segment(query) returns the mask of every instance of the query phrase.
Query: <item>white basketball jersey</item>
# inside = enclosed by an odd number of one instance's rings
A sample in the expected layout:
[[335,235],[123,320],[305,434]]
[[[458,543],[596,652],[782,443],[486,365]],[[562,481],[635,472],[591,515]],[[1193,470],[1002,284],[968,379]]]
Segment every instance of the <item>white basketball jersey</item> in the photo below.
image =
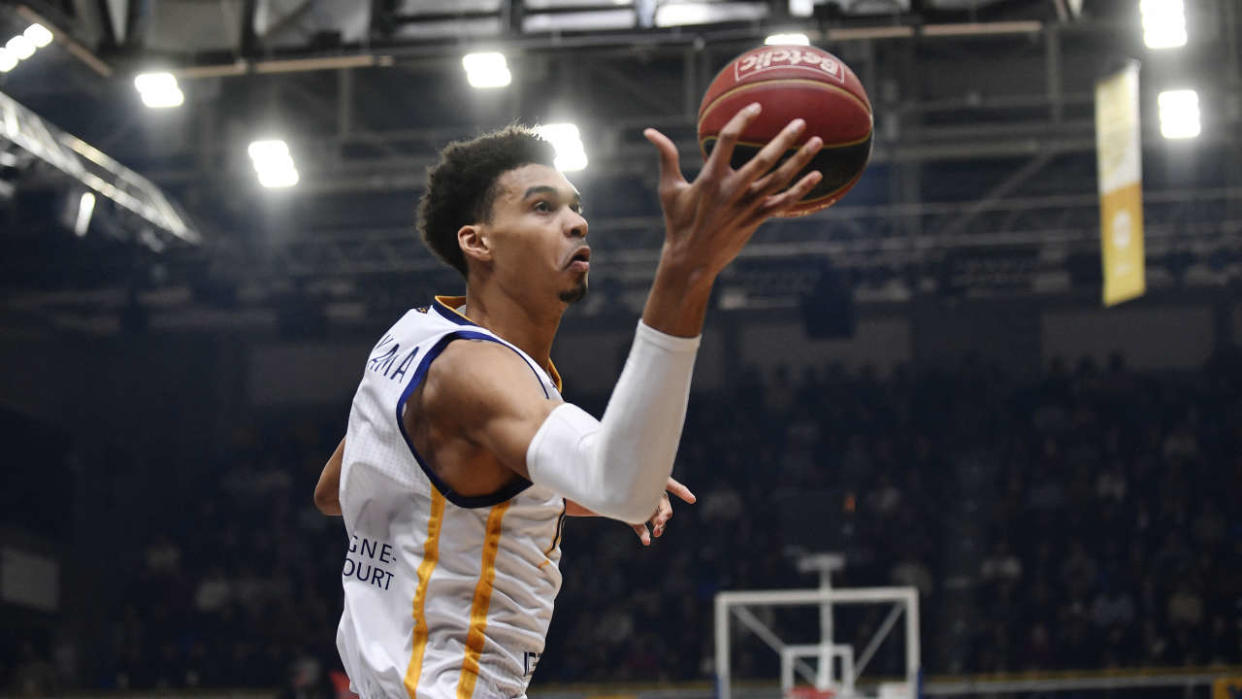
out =
[[336,643],[354,691],[364,699],[383,697],[522,697],[542,650],[562,576],[558,567],[565,500],[556,493],[522,480],[491,496],[465,497],[454,493],[433,472],[411,442],[402,419],[405,402],[426,375],[429,366],[449,342],[459,338],[492,341],[511,347],[532,368],[531,388],[559,399],[559,377],[549,375],[522,351],[454,311],[464,300],[438,297],[430,307],[408,311],[373,348],[352,405],[340,479],[340,502],[349,542],[343,569],[344,606]]

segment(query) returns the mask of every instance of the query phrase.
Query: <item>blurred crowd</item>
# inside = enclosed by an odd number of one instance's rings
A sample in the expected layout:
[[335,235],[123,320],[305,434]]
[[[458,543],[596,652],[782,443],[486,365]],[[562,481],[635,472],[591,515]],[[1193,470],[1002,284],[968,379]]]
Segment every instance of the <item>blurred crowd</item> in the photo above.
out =
[[[564,585],[535,683],[709,679],[712,669],[712,599],[717,590],[813,587],[817,579],[797,571],[797,555],[818,538],[847,559],[836,585],[913,585],[921,594],[924,669],[930,674],[1241,663],[1242,579],[1242,360],[1219,356],[1195,374],[1160,375],[1130,371],[1117,356],[1105,365],[1053,363],[1039,379],[1017,380],[984,363],[968,361],[952,371],[887,376],[835,367],[747,374],[726,392],[693,397],[675,475],[698,493],[697,505],[679,505],[667,533],[648,548],[622,523],[581,519],[568,521],[563,546]],[[273,416],[239,433],[213,479],[187,485],[181,516],[149,529],[161,532],[146,542],[104,644],[77,652],[74,684],[87,688],[282,687],[289,696],[330,696],[345,538],[341,522],[314,511],[310,498],[319,470],[343,433],[345,414]],[[733,661],[736,677],[776,678],[777,657],[753,638],[738,633]],[[842,612],[837,639],[865,645],[888,609]],[[777,612],[760,616],[788,639],[807,641],[815,637],[814,614]],[[16,687],[30,667],[52,667],[53,648],[33,648],[8,674]],[[876,672],[902,672],[900,633],[881,646]],[[801,502],[822,496],[825,507],[791,523],[786,503]],[[576,396],[569,376],[566,396],[598,412],[607,396]]]

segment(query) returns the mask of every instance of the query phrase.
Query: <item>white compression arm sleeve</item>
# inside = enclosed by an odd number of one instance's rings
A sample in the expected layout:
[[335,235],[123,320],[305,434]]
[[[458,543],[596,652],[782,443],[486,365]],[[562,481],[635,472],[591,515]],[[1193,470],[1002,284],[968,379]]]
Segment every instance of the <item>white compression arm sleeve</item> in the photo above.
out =
[[615,387],[602,420],[597,420],[581,409],[565,402],[550,413],[528,446],[526,461],[531,480],[601,515],[633,523],[645,522],[655,511],[671,473],[684,422],[693,367],[700,338],[679,338],[657,331],[640,321],[627,362]]

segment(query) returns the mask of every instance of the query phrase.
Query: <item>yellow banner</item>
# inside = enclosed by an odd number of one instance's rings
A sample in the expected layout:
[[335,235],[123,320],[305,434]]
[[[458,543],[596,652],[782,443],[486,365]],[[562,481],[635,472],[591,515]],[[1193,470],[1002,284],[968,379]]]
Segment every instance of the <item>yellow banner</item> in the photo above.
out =
[[1145,268],[1141,189],[1141,183],[1134,183],[1101,196],[1102,255],[1104,274],[1103,298],[1105,306],[1110,306],[1141,296],[1145,290]]
[[1236,699],[1242,696],[1242,677],[1224,677],[1214,680],[1212,699]]
[[1096,115],[1097,153],[1101,218],[1101,248],[1103,271],[1103,302],[1107,307],[1141,296],[1145,291],[1145,267],[1141,186],[1141,140],[1139,114],[1138,64],[1132,63],[1120,72],[1096,83]]

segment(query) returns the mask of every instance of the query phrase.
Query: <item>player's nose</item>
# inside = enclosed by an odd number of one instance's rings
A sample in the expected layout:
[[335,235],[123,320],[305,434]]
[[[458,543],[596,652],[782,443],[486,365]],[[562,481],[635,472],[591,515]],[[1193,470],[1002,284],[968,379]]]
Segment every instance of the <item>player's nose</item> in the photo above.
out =
[[588,233],[589,225],[585,218],[579,213],[570,211],[570,216],[566,224],[566,234],[572,238],[585,238]]

